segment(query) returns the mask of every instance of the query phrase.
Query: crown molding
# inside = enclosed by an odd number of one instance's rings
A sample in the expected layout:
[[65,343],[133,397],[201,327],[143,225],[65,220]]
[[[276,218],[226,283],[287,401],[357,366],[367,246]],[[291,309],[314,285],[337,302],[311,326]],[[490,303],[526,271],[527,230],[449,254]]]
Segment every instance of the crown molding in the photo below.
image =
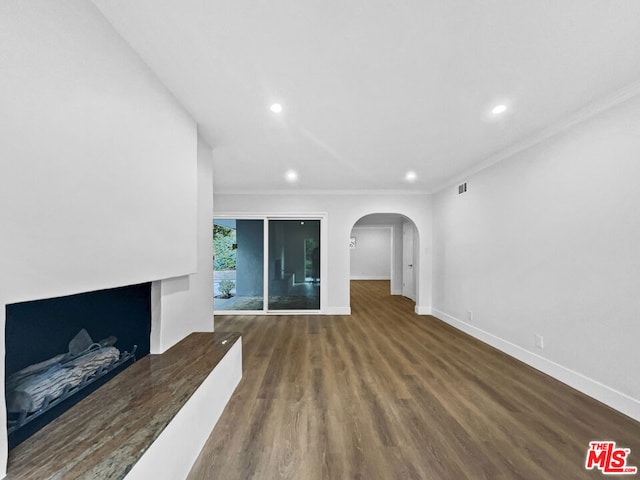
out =
[[515,155],[531,148],[545,141],[562,133],[572,127],[582,123],[640,94],[640,80],[618,90],[614,93],[598,100],[589,103],[562,120],[552,124],[538,133],[512,145],[490,156],[458,175],[443,183],[441,187],[431,190],[429,194],[435,194],[464,181],[473,175]]
[[336,190],[326,189],[304,190],[288,190],[284,189],[272,190],[231,189],[227,190],[217,190],[214,184],[214,195],[257,195],[261,196],[276,195],[280,195],[285,196],[289,195],[312,196],[341,195],[392,195],[396,196],[401,195],[409,196],[418,195],[428,195],[431,193],[426,190],[377,190],[373,189],[363,190]]

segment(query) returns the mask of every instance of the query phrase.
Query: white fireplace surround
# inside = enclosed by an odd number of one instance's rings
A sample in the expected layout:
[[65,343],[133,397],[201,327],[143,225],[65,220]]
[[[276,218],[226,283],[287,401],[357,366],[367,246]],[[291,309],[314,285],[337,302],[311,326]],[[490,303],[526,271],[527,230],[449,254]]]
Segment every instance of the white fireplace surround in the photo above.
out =
[[[241,341],[238,342],[212,372],[153,444],[136,464],[126,478],[173,478],[166,476],[166,472],[178,473],[186,475],[222,412],[242,374],[242,350]],[[180,316],[176,316],[179,309],[176,304],[182,296],[189,295],[189,289],[196,280],[197,275],[188,276],[155,281],[151,283],[151,313],[152,321],[150,338],[152,354],[162,354],[181,339],[177,337]],[[210,406],[205,409],[209,413],[204,418],[200,409],[204,401]],[[3,437],[6,451],[6,417],[2,422],[5,429]],[[171,459],[170,466],[163,459]],[[213,331],[212,327],[204,331]],[[3,416],[7,414],[4,408]],[[182,454],[175,456],[178,451]]]
[[[62,296],[152,281],[153,311],[151,352],[161,353],[193,331],[213,331],[211,232],[213,213],[212,149],[199,137],[196,123],[91,2],[68,0],[58,2],[9,0],[0,3],[1,91],[11,95],[2,95],[3,113],[0,120],[2,163],[0,179],[0,272],[0,345],[4,348],[5,304]],[[0,479],[5,474],[8,451],[5,410],[0,408]],[[0,376],[4,376],[4,351],[0,351]]]

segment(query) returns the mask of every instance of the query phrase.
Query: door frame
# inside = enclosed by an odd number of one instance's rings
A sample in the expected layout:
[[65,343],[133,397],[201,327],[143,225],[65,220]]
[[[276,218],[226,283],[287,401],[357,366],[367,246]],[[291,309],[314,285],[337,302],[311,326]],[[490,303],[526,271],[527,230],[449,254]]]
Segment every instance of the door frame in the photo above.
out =
[[[403,265],[402,272],[402,295],[416,302],[416,270],[415,266],[416,262],[416,230],[414,224],[411,222],[403,222],[402,227],[402,236],[403,240],[402,245],[403,250],[402,257]],[[407,242],[407,231],[411,232],[410,236],[411,238],[410,252],[406,252]],[[406,289],[405,287],[406,281],[410,278],[411,282],[411,289]],[[410,260],[408,258],[407,253],[410,253]],[[408,260],[411,264],[407,264]]]
[[[308,213],[254,213],[214,212],[213,219],[263,220],[263,246],[264,250],[263,259],[263,310],[215,310],[213,315],[304,315],[325,314],[327,302],[327,273],[328,269],[327,254],[328,245],[327,224],[327,212],[316,213],[312,212]],[[269,220],[320,220],[320,310],[268,310],[268,288],[269,272],[268,268],[269,252],[268,248]]]

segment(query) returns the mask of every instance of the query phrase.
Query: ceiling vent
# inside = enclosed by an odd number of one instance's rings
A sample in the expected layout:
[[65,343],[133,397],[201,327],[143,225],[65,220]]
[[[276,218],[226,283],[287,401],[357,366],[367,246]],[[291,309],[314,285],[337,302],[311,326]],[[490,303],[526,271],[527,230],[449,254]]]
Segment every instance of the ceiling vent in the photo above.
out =
[[465,182],[459,185],[458,186],[458,196],[467,192],[467,182]]

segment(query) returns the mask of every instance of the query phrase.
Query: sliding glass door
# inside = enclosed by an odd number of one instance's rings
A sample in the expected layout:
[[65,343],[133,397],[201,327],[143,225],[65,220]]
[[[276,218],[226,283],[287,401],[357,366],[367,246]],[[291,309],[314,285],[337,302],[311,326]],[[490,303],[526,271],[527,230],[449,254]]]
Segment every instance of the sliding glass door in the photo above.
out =
[[215,219],[213,227],[214,261],[214,311],[234,311],[238,310],[251,311],[264,311],[264,220],[242,219]]
[[320,310],[320,220],[286,220],[269,220],[269,261],[268,310]]
[[215,218],[213,228],[214,260],[214,308],[215,312],[229,312],[307,311],[320,310],[320,288],[321,282],[320,253],[321,249],[320,238],[321,220],[312,218],[276,219],[266,217],[261,219]]

